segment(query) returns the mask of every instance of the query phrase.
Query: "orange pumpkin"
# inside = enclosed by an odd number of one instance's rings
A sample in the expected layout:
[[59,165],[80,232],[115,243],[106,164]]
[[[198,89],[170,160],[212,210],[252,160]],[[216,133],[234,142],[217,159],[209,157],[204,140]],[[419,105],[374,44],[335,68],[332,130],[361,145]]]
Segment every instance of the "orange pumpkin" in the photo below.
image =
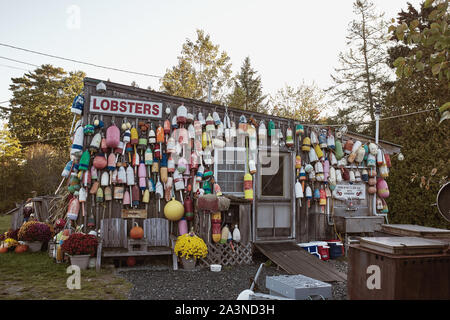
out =
[[3,253],[4,253],[8,252],[8,248],[4,246],[0,247],[0,254]]
[[130,237],[133,239],[142,239],[144,235],[144,231],[135,221],[135,225],[130,231]]
[[15,252],[16,253],[22,253],[27,251],[28,250],[28,246],[26,245],[18,245],[17,247],[16,245]]

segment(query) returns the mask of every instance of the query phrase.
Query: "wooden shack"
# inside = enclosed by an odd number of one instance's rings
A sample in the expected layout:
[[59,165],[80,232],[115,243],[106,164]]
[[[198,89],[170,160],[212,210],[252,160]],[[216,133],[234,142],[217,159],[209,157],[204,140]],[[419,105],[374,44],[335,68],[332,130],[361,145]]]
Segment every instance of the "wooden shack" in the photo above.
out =
[[[214,184],[219,184],[222,194],[232,200],[229,209],[222,213],[222,224],[226,224],[232,229],[237,224],[241,234],[241,241],[233,246],[216,244],[212,241],[210,214],[203,212],[195,212],[194,220],[188,224],[208,243],[210,253],[206,263],[237,264],[251,262],[252,244],[262,243],[303,242],[336,238],[336,217],[349,215],[344,203],[327,193],[327,206],[321,206],[319,198],[307,198],[305,192],[308,185],[313,192],[328,186],[328,181],[316,179],[308,175],[302,182],[303,198],[296,196],[295,185],[302,169],[308,164],[314,164],[308,152],[302,150],[305,137],[310,137],[313,131],[318,135],[325,129],[333,135],[336,127],[324,127],[300,123],[294,120],[242,110],[196,100],[188,99],[153,91],[91,78],[84,78],[84,108],[81,121],[84,125],[92,123],[96,119],[104,122],[104,132],[113,122],[120,128],[122,123],[129,122],[136,128],[142,122],[149,124],[155,130],[167,120],[171,122],[170,135],[177,126],[176,116],[179,107],[184,106],[188,113],[188,121],[198,120],[200,112],[205,119],[214,114],[214,130],[218,129],[220,122],[227,129],[233,129],[233,122],[238,135],[232,142],[214,143],[211,153],[212,165],[205,164],[206,155],[202,157],[205,170],[213,170]],[[144,218],[164,218],[163,209],[167,200],[157,198],[152,194],[148,205],[140,204],[132,211],[125,211],[122,202],[113,201],[105,206],[97,206],[91,198],[86,202],[86,216],[79,215],[77,222],[86,224],[89,212],[95,212],[98,218],[124,218],[124,213],[130,213],[129,217],[139,222]],[[344,180],[341,185],[360,185],[365,195],[356,200],[357,216],[375,216],[372,204],[373,195],[369,195],[365,181],[352,182]],[[185,189],[180,191],[174,190],[173,195],[182,202],[187,196],[196,199],[195,188],[191,189],[195,172],[188,172],[194,175],[184,175]],[[345,131],[341,139],[343,145],[350,139],[364,144],[374,142],[372,138]],[[245,199],[244,186],[244,176],[252,170],[253,200]],[[382,140],[378,145],[385,155],[392,155],[400,152],[400,146]],[[240,124],[255,128],[257,140],[245,133],[239,140]],[[334,150],[325,144],[319,146],[324,155],[317,160],[322,164]],[[362,163],[345,165],[348,169],[357,171],[368,167]],[[177,222],[170,222],[170,234],[178,235]],[[97,86],[102,81],[107,90],[98,91]],[[167,153],[167,144],[161,143],[161,153]],[[84,146],[89,145],[91,137],[85,137]],[[249,159],[253,159],[255,168],[249,168]],[[312,141],[312,150],[316,144]]]

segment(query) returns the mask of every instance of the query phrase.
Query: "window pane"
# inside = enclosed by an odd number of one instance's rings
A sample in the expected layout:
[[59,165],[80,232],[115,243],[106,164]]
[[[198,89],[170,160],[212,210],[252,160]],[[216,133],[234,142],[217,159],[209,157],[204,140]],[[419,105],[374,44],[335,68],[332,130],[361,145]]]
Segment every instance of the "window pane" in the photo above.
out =
[[226,178],[226,173],[224,172],[218,172],[218,181],[224,181]]
[[[284,157],[279,155],[279,162],[278,171],[273,175],[261,175],[261,196],[273,196],[284,197]],[[264,164],[262,167],[269,168],[271,165],[270,161],[268,164]]]

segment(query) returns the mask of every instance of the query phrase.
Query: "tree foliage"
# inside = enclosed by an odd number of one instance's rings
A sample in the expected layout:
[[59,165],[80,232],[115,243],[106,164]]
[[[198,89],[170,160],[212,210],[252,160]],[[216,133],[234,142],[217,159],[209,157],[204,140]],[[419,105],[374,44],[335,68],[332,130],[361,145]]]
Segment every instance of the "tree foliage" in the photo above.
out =
[[208,97],[209,82],[212,85],[211,96],[213,102],[221,103],[225,102],[226,95],[229,89],[232,85],[231,68],[230,58],[225,51],[220,51],[220,47],[212,42],[209,35],[202,30],[196,29],[197,39],[193,41],[189,39],[183,44],[181,54],[178,58],[178,64],[167,70],[161,81],[161,91],[173,95],[205,101]]
[[283,88],[278,90],[276,94],[269,97],[269,109],[271,114],[282,117],[294,119],[303,122],[318,122],[320,114],[324,109],[326,105],[322,102],[326,94],[318,88],[316,84],[307,84],[303,81],[298,87],[294,87],[287,85]]
[[[449,27],[450,17],[448,0],[434,1],[436,0],[426,0],[422,5],[420,14],[409,4],[409,12],[402,12],[399,16],[397,23],[390,26],[389,31],[395,34],[396,38],[413,49],[405,52],[405,54],[396,58],[393,64],[396,69],[397,76],[402,77],[409,77],[415,72],[430,74],[436,78],[436,81],[445,81],[450,84],[450,31]],[[443,113],[450,109],[450,100],[442,102],[440,110]]]
[[[437,105],[449,100],[448,81],[444,78],[440,79],[434,76],[431,68],[425,68],[420,72],[412,72],[406,77],[400,74],[395,81],[385,84],[386,97],[382,117],[401,115],[429,109],[429,112],[387,120],[381,122],[381,138],[402,145],[402,152],[405,156],[405,160],[401,162],[394,157],[393,162],[393,169],[388,180],[391,195],[388,199],[391,215],[390,221],[394,223],[407,223],[428,226],[449,228],[450,224],[445,221],[438,212],[437,208],[431,205],[436,202],[436,196],[442,184],[447,181],[450,174],[450,162],[449,158],[450,142],[448,135],[450,127],[448,122],[438,126],[438,119],[435,109]],[[394,63],[398,58],[413,55],[419,51],[427,52],[429,48],[421,42],[413,43],[407,46],[403,41],[398,41],[397,37],[392,37],[393,47],[389,49],[389,62],[394,69]],[[423,30],[430,25],[429,14],[429,9],[422,6],[419,12],[409,3],[407,11],[400,11],[398,19],[398,25],[412,21],[419,21],[418,28]]]
[[331,76],[334,83],[327,91],[333,96],[331,103],[341,103],[345,105],[344,109],[340,111],[340,115],[351,118],[355,121],[360,121],[369,115],[371,120],[375,120],[374,111],[374,106],[376,102],[382,100],[383,91],[380,88],[383,83],[387,81],[389,73],[385,64],[387,54],[386,49],[387,37],[386,24],[383,18],[384,14],[377,13],[374,4],[366,0],[356,0],[353,6],[355,15],[358,17],[350,23],[348,31],[347,41],[348,51],[339,53],[339,67],[335,68],[335,73]]
[[8,125],[5,123],[3,126],[3,130],[0,130],[0,160],[2,163],[8,159],[19,159],[21,156],[22,147],[20,143],[16,138],[12,137],[11,133],[8,129]]
[[255,112],[261,112],[261,109],[265,106],[264,101],[268,95],[263,95],[261,78],[253,68],[251,67],[250,58],[246,57],[239,73],[235,76],[233,92],[227,96],[227,106],[234,107]]
[[42,141],[48,144],[63,146],[67,146],[69,143],[68,135],[70,128],[72,117],[70,107],[75,96],[81,92],[83,87],[83,79],[85,75],[83,72],[67,72],[60,68],[49,65],[42,65],[32,72],[26,73],[23,77],[13,78],[10,88],[14,97],[9,101],[13,109],[8,113],[3,111],[3,117],[8,118],[8,126],[13,137],[24,143],[30,141]]

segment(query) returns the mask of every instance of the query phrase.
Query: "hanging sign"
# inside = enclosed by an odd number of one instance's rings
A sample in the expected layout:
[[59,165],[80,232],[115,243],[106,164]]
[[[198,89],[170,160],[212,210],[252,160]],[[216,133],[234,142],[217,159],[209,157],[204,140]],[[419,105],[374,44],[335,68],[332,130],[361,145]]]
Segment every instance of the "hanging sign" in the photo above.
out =
[[163,104],[160,102],[154,102],[141,100],[137,100],[123,99],[107,97],[95,96],[91,96],[90,103],[90,112],[94,113],[98,113],[111,114],[121,116],[145,118],[162,118],[163,108]]
[[141,218],[146,219],[147,217],[147,210],[143,209],[122,209],[121,213],[121,217],[124,218]]
[[363,200],[365,199],[366,191],[366,185],[364,184],[352,184],[354,185],[346,184],[338,184],[333,192],[334,197],[341,200],[347,199],[350,200],[350,199],[355,200]]

